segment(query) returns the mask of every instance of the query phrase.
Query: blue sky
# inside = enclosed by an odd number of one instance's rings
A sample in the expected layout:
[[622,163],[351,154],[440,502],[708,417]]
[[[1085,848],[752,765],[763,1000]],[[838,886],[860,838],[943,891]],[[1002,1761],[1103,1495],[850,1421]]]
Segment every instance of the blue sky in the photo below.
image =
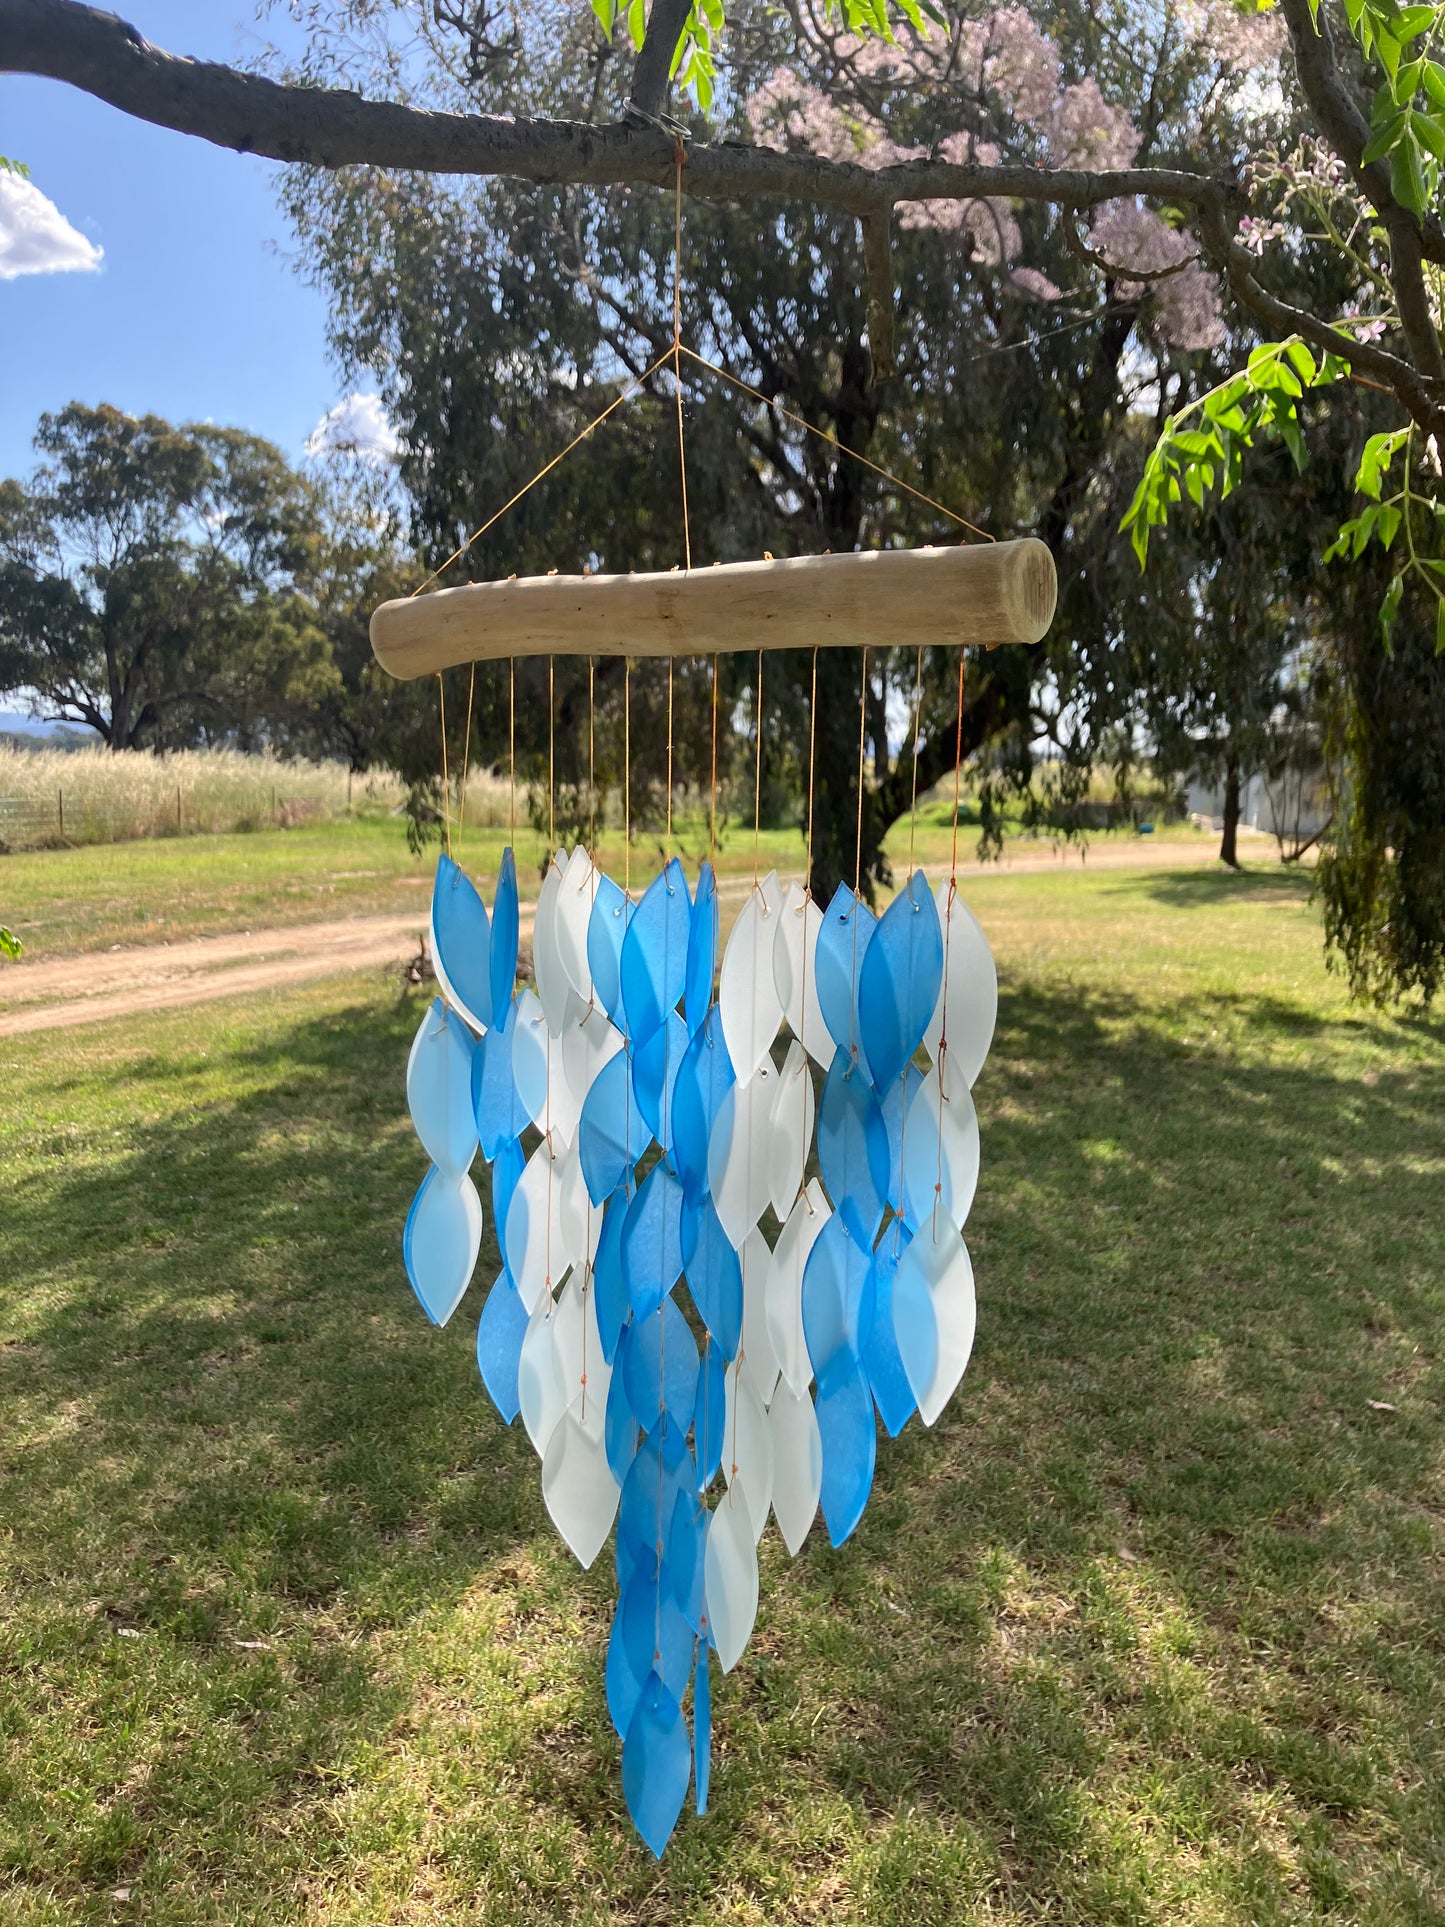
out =
[[[141,124],[67,86],[0,75],[0,152],[30,165],[33,184],[81,238],[70,238],[36,201],[0,200],[0,476],[26,474],[34,461],[30,443],[38,415],[75,399],[113,402],[133,413],[154,411],[175,420],[208,418],[266,434],[294,459],[320,418],[345,395],[325,352],[325,303],[293,272],[288,232],[273,195],[274,165]],[[253,54],[286,23],[256,26],[246,0],[108,0],[148,38],[174,52],[233,62]],[[89,271],[14,273],[22,252],[14,229],[24,216],[31,258],[84,259],[100,248],[100,264]],[[6,275],[6,212],[10,218],[10,273]]]

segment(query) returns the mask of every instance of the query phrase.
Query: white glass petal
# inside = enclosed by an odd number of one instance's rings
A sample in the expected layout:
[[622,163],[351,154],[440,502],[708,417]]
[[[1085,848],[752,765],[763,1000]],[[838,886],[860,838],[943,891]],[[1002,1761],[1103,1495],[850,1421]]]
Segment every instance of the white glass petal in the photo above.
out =
[[739,1085],[745,1087],[763,1065],[771,1066],[769,1051],[784,1013],[774,968],[774,947],[783,898],[775,871],[768,874],[751,892],[736,921],[724,952],[719,979],[718,1002],[724,1037]]
[[598,878],[586,846],[577,844],[568,861],[557,903],[555,930],[556,948],[569,984],[585,1004],[592,997],[592,978],[587,956],[587,934]]
[[779,915],[774,952],[775,980],[786,1021],[816,1062],[826,1067],[831,1063],[835,1048],[826,1026],[817,996],[815,959],[817,938],[823,923],[823,912],[800,883],[789,883]]
[[761,1068],[748,1084],[730,1086],[718,1110],[709,1139],[708,1163],[709,1183],[717,1215],[731,1244],[740,1249],[749,1231],[757,1224],[771,1197],[769,1164],[771,1107],[777,1084],[777,1073],[770,1064]]
[[[960,1230],[967,1218],[975,1194],[980,1168],[980,1141],[976,1114],[970,1092],[956,1066],[940,1079],[940,1065],[935,1065],[913,1095],[904,1124],[903,1159],[906,1217],[915,1229],[932,1221],[936,1204],[939,1213]],[[940,1082],[952,1095],[940,1096]],[[951,1048],[945,1055],[944,1066],[952,1055]]]
[[909,1291],[925,1290],[933,1307],[936,1341],[916,1349],[908,1337],[913,1327],[905,1317],[896,1320],[899,1351],[924,1424],[932,1426],[956,1388],[968,1363],[974,1337],[976,1312],[973,1272],[962,1236],[955,1226],[940,1215],[935,1229],[925,1223],[904,1251],[894,1281],[894,1310]]
[[790,1554],[795,1556],[807,1537],[817,1513],[822,1482],[822,1443],[811,1395],[806,1389],[800,1396],[783,1384],[776,1393],[769,1414],[774,1459],[773,1511]]
[[608,1463],[604,1437],[585,1428],[575,1411],[567,1411],[553,1429],[543,1457],[542,1486],[546,1506],[557,1529],[584,1569],[590,1567],[607,1540],[621,1495]]
[[743,1288],[742,1352],[751,1378],[764,1405],[770,1405],[781,1369],[768,1331],[767,1305],[770,1294],[773,1253],[761,1229],[755,1227],[745,1241],[740,1254]]
[[514,1030],[512,1065],[513,1076],[521,1102],[532,1122],[540,1128],[547,1111],[549,1057],[547,1043],[549,1034],[540,1002],[531,988],[523,988],[518,996]]
[[770,1115],[770,1197],[779,1222],[785,1221],[801,1186],[814,1127],[815,1105],[813,1083],[807,1055],[801,1044],[794,1038],[778,1078],[778,1085]]
[[745,1648],[755,1621],[758,1603],[758,1567],[756,1545],[743,1485],[739,1482],[720,1498],[709,1522],[705,1553],[705,1590],[707,1611],[714,1642],[723,1671],[731,1671]]
[[563,1066],[567,1080],[580,1111],[595,1078],[605,1065],[624,1045],[623,1035],[609,1020],[600,1006],[587,1002],[574,991],[569,993],[561,1040]]
[[409,1056],[406,1077],[407,1099],[413,1123],[427,1156],[449,1177],[459,1176],[470,1167],[477,1149],[477,1135],[471,1095],[471,1053],[464,1039],[461,1018],[450,1016],[437,999],[430,1005],[415,1036]]
[[600,1240],[603,1214],[602,1209],[593,1206],[587,1189],[580,1156],[580,1146],[575,1142],[558,1156],[554,1174],[561,1184],[560,1220],[562,1237],[561,1242],[566,1264],[579,1268],[594,1261]]
[[767,1416],[759,1390],[745,1359],[741,1358],[727,1369],[727,1405],[721,1467],[729,1487],[737,1480],[752,1497],[748,1501],[755,1540],[762,1535],[771,1505],[773,1478],[772,1442]]
[[567,1409],[566,1390],[558,1370],[554,1347],[555,1309],[545,1293],[530,1318],[519,1354],[518,1383],[521,1416],[529,1438],[539,1458],[543,1456],[553,1431]]
[[802,1280],[809,1253],[832,1212],[819,1181],[815,1177],[797,1199],[780,1233],[769,1272],[766,1319],[769,1337],[784,1379],[794,1395],[806,1394],[813,1376],[802,1320]]
[[567,1270],[566,1244],[562,1220],[562,1159],[551,1156],[548,1139],[544,1138],[531,1155],[513,1194],[502,1241],[507,1268],[529,1313],[553,1292]]
[[935,893],[944,932],[944,973],[936,1010],[925,1032],[925,1044],[936,1060],[946,1031],[947,1047],[969,1086],[974,1083],[986,1057],[996,1024],[998,994],[995,964],[983,930],[949,878],[943,878]]
[[539,895],[533,926],[533,976],[548,1028],[554,1036],[560,1035],[565,1015],[567,993],[570,987],[558,942],[558,912],[566,868],[566,856],[559,850],[549,865]]

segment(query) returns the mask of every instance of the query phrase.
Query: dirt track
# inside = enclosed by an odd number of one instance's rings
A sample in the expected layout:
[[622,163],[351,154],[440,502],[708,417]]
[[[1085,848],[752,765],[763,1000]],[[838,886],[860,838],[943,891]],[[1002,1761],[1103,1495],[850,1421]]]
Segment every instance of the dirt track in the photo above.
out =
[[[0,1037],[96,1022],[268,990],[355,971],[399,967],[417,948],[426,913],[413,912],[341,919],[154,946],[85,953],[70,958],[4,967],[0,978]],[[1089,869],[1163,868],[1209,864],[1217,859],[1213,842],[1140,844],[1095,846],[1086,858]],[[1003,865],[960,864],[959,872],[978,877],[1079,866],[1078,853],[1055,855],[1051,849],[1016,849]],[[750,886],[747,878],[726,877],[719,888],[724,905],[741,903]],[[1273,854],[1273,844],[1260,837],[1251,855]],[[530,940],[530,906],[523,907],[523,940]]]

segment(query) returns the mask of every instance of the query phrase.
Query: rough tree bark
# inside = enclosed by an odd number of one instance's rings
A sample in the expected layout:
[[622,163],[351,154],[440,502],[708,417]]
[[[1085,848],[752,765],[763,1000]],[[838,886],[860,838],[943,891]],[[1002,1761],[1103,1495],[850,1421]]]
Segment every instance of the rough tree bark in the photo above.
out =
[[1237,836],[1241,811],[1241,774],[1238,754],[1232,748],[1227,757],[1223,806],[1223,821],[1220,860],[1231,868],[1238,869]]

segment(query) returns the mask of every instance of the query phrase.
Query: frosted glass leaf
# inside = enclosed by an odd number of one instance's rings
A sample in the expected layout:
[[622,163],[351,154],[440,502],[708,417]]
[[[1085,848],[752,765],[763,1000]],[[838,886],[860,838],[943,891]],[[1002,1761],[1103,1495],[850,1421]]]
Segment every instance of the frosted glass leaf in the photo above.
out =
[[465,1291],[477,1262],[483,1223],[481,1201],[469,1176],[448,1178],[433,1165],[417,1190],[403,1229],[403,1256],[408,1278],[428,1318],[437,1326],[445,1326]]
[[691,1041],[679,1067],[673,1090],[671,1119],[672,1131],[672,1163],[690,1200],[698,1198],[708,1187],[708,1158],[710,1133],[725,1094],[735,1080],[732,1065],[722,1038],[720,1015],[714,1005]]
[[816,947],[824,913],[800,883],[791,882],[784,896],[776,933],[774,956],[775,979],[786,1022],[814,1060],[826,1067],[834,1054],[834,1042],[827,1028],[817,993]]
[[861,1365],[888,1435],[896,1437],[917,1406],[895,1336],[893,1287],[896,1270],[910,1235],[900,1219],[886,1228],[873,1253],[871,1287],[873,1315],[861,1356]]
[[557,1367],[554,1343],[555,1308],[545,1294],[531,1315],[519,1355],[518,1391],[520,1413],[530,1441],[539,1458],[543,1457],[552,1433],[568,1407],[568,1396]]
[[630,1199],[629,1191],[620,1188],[606,1200],[593,1270],[599,1333],[604,1355],[612,1364],[621,1332],[631,1311],[621,1261],[621,1236]]
[[689,1291],[703,1321],[727,1358],[735,1357],[740,1345],[743,1309],[743,1291],[739,1256],[719,1221],[710,1195],[705,1192],[695,1204],[685,1201],[681,1219],[682,1254]]
[[691,1775],[691,1746],[677,1700],[654,1675],[650,1675],[642,1690],[623,1745],[622,1771],[624,1795],[636,1829],[656,1858],[660,1859],[671,1836],[685,1800]]
[[732,1085],[722,1099],[709,1139],[709,1184],[719,1220],[731,1242],[739,1249],[750,1231],[770,1202],[771,1176],[769,1165],[771,1107],[777,1084],[777,1072],[769,1065],[760,1068],[747,1085]]
[[743,1316],[742,1349],[748,1372],[765,1407],[771,1402],[780,1372],[780,1366],[769,1335],[766,1309],[771,1289],[773,1254],[761,1229],[755,1228],[749,1235],[739,1253],[743,1283]]
[[[641,1438],[634,1459],[623,1485],[618,1517],[619,1544],[642,1569],[655,1565],[657,1543],[662,1538],[679,1494],[686,1494],[690,1501],[696,1496],[696,1470],[679,1428],[670,1423]],[[643,1651],[643,1663],[651,1664],[650,1653]]]
[[431,908],[431,951],[437,979],[445,997],[477,1031],[485,1030],[491,1019],[490,927],[485,905],[470,880],[450,857],[444,854],[438,858]]
[[876,1090],[885,1091],[896,1081],[916,1050],[938,1001],[942,980],[943,946],[938,911],[922,871],[914,871],[881,918],[861,964],[858,979],[858,1018],[861,1040]]
[[498,876],[491,922],[490,951],[490,975],[491,1003],[494,1023],[512,998],[516,985],[519,941],[519,904],[514,851],[509,847],[503,851]]
[[743,1653],[755,1622],[759,1595],[756,1541],[744,1485],[738,1478],[713,1510],[708,1530],[705,1558],[706,1601],[712,1639],[724,1673],[731,1670]]
[[584,1003],[590,1002],[593,995],[592,975],[587,953],[588,935],[598,876],[586,847],[579,843],[573,850],[567,864],[557,904],[555,928],[557,950],[565,974],[573,990]]
[[961,1229],[971,1208],[980,1170],[980,1143],[977,1119],[970,1092],[955,1068],[947,1077],[945,1087],[954,1086],[952,1098],[940,1097],[940,1065],[935,1065],[919,1088],[908,1110],[903,1149],[906,1218],[913,1229],[932,1223],[936,1199],[940,1215]]
[[925,1073],[911,1062],[904,1073],[879,1099],[889,1146],[889,1175],[886,1197],[891,1210],[900,1215],[903,1209],[903,1182],[902,1161],[904,1146],[904,1123],[905,1109],[923,1082]]
[[827,1391],[820,1389],[814,1411],[824,1452],[820,1498],[832,1545],[839,1546],[851,1535],[863,1513],[871,1490],[876,1458],[876,1432],[873,1401],[861,1373],[855,1368],[840,1375]]
[[650,1141],[650,1134],[635,1099],[630,1058],[624,1050],[608,1061],[587,1092],[580,1115],[577,1138],[584,1176],[594,1204],[598,1204],[630,1178],[633,1168]]
[[518,1374],[521,1346],[528,1324],[528,1315],[509,1273],[504,1268],[489,1291],[480,1316],[477,1340],[477,1360],[480,1373],[487,1391],[498,1411],[509,1426],[516,1417],[519,1409]]
[[638,1427],[626,1395],[624,1346],[620,1344],[609,1383],[604,1420],[604,1440],[609,1464],[619,1485],[625,1482],[637,1449]]
[[554,1037],[559,1036],[564,1022],[569,983],[558,944],[558,913],[566,866],[565,854],[558,850],[548,865],[539,895],[534,917],[532,955],[534,981],[547,1026]]
[[415,1036],[409,1056],[406,1077],[407,1099],[414,1127],[427,1155],[448,1177],[456,1177],[468,1170],[476,1154],[478,1138],[471,1096],[473,1056],[478,1045],[458,1015],[449,1016],[440,998],[433,1000]]
[[668,1297],[647,1317],[634,1320],[629,1333],[624,1367],[629,1405],[645,1431],[652,1431],[664,1409],[681,1434],[685,1433],[692,1420],[697,1398],[699,1362],[696,1344],[676,1300]]
[[777,1075],[777,1088],[770,1114],[769,1133],[770,1198],[779,1221],[785,1221],[801,1186],[814,1126],[815,1103],[812,1077],[806,1052],[795,1038],[791,1043],[782,1069]]
[[587,933],[587,958],[593,981],[594,995],[614,1024],[625,1031],[626,1025],[621,996],[620,963],[623,942],[635,905],[611,879],[599,872]]
[[770,872],[750,893],[734,925],[723,956],[719,981],[718,1001],[725,1040],[740,1088],[746,1086],[762,1066],[772,1067],[769,1051],[782,1019],[782,1002],[777,988],[773,957],[782,899],[776,872]]
[[594,1262],[602,1230],[603,1216],[601,1209],[593,1205],[587,1190],[578,1146],[574,1143],[558,1160],[556,1171],[562,1186],[561,1217],[564,1254],[567,1264],[578,1267]]
[[739,1484],[751,1496],[747,1502],[755,1541],[762,1535],[771,1503],[773,1480],[772,1443],[766,1412],[756,1383],[744,1358],[730,1366],[727,1376],[728,1399],[722,1469],[729,1488]]
[[587,1431],[573,1412],[564,1413],[548,1441],[543,1460],[542,1487],[544,1500],[554,1525],[583,1568],[589,1568],[606,1542],[618,1506],[619,1488],[611,1472],[602,1438]]
[[865,1076],[841,1049],[836,1055],[825,1082],[817,1118],[817,1146],[820,1174],[835,1207],[858,1245],[870,1248],[882,1219],[888,1175],[888,1138],[879,1103]]
[[[493,1162],[504,1143],[521,1135],[531,1117],[517,1089],[513,1072],[513,1048],[520,1005],[515,999],[505,1005],[503,1015],[476,1044],[471,1058],[471,1095],[474,1121],[484,1157]],[[504,1222],[504,1216],[498,1213],[497,1222]]]
[[[655,1671],[678,1697],[685,1691],[692,1669],[695,1641],[693,1630],[677,1600],[665,1558],[660,1569],[650,1550],[636,1564],[622,1599],[623,1631],[633,1672]],[[665,1540],[674,1502],[666,1502],[661,1525],[653,1529],[652,1545]]]
[[694,1704],[693,1709],[695,1797],[696,1812],[700,1817],[706,1815],[710,1780],[710,1761],[712,1725],[710,1695],[710,1648],[705,1639],[698,1651],[694,1681]]
[[819,930],[815,952],[815,970],[818,1000],[827,1028],[839,1050],[851,1055],[856,1046],[866,1072],[866,1061],[861,1050],[857,1020],[857,991],[861,969],[878,920],[850,887],[840,883]]
[[562,1221],[561,1159],[550,1156],[549,1140],[543,1138],[529,1159],[514,1193],[503,1235],[504,1261],[530,1314],[553,1292],[567,1269],[563,1259],[566,1247]]
[[947,1047],[969,1087],[975,1082],[990,1047],[996,1022],[998,994],[995,964],[986,936],[950,879],[944,878],[937,886],[936,901],[944,929],[944,974],[937,1005],[925,1033],[925,1043],[935,1059],[939,1057],[946,1021]]
[[631,1202],[621,1231],[621,1259],[623,1276],[634,1317],[646,1318],[671,1291],[683,1271],[681,1216],[683,1197],[680,1184],[661,1161],[653,1166]]
[[866,1343],[874,1312],[871,1294],[871,1250],[861,1249],[847,1233],[841,1214],[834,1214],[827,1220],[814,1243],[805,1268],[802,1293],[802,1313],[810,1359],[821,1393],[840,1375],[851,1374]]
[[620,1738],[624,1739],[641,1695],[642,1683],[633,1671],[627,1651],[623,1628],[620,1597],[614,1616],[608,1645],[605,1673],[606,1696],[609,1716]]
[[695,1634],[705,1622],[705,1573],[704,1569],[706,1530],[709,1515],[697,1494],[679,1494],[675,1502],[666,1543],[665,1564],[669,1571],[675,1599]]
[[585,1002],[574,990],[569,993],[561,1038],[561,1051],[564,1074],[580,1109],[596,1078],[606,1064],[624,1048],[624,1039],[599,1006]]
[[718,1343],[710,1335],[703,1349],[698,1376],[695,1412],[695,1439],[699,1490],[705,1490],[720,1469],[727,1409],[726,1360]]
[[[894,1320],[900,1354],[924,1424],[932,1426],[956,1388],[968,1363],[974,1338],[976,1312],[973,1270],[959,1229],[940,1215],[934,1228],[925,1223],[904,1252],[894,1279]],[[925,1300],[933,1316],[933,1344],[926,1343],[928,1328]]]
[[553,1349],[555,1366],[567,1406],[580,1426],[601,1446],[604,1438],[606,1406],[612,1373],[601,1350],[597,1327],[595,1297],[589,1272],[579,1269],[572,1272],[556,1304],[553,1321]]
[[520,1142],[515,1137],[503,1141],[498,1147],[492,1166],[493,1225],[499,1248],[504,1251],[504,1236],[512,1199],[525,1168],[525,1159]]
[[532,991],[524,989],[516,1000],[516,1014],[513,1020],[512,1073],[518,1096],[529,1120],[544,1132],[547,1128],[550,1068],[549,1034],[540,1002]]
[[635,1042],[650,1036],[683,995],[691,912],[685,874],[679,861],[674,857],[648,888],[632,916],[622,944],[620,975],[628,1032]]
[[715,874],[711,862],[704,862],[701,866],[692,908],[685,977],[684,1006],[687,1029],[694,1036],[707,1016],[712,1000],[713,985],[717,967],[718,922],[719,914]]
[[811,1529],[818,1510],[821,1489],[823,1456],[822,1443],[811,1395],[805,1390],[800,1396],[782,1384],[775,1395],[769,1414],[774,1466],[773,1511],[790,1555],[796,1556]]
[[669,1012],[666,1021],[633,1048],[633,1072],[637,1101],[652,1137],[667,1151],[671,1150],[675,1083],[689,1044],[686,1026],[677,1012]]
[[806,1392],[813,1376],[803,1323],[802,1296],[804,1272],[813,1246],[832,1213],[818,1180],[812,1179],[795,1202],[779,1236],[769,1273],[766,1306],[766,1320],[769,1339],[784,1379],[796,1396]]

